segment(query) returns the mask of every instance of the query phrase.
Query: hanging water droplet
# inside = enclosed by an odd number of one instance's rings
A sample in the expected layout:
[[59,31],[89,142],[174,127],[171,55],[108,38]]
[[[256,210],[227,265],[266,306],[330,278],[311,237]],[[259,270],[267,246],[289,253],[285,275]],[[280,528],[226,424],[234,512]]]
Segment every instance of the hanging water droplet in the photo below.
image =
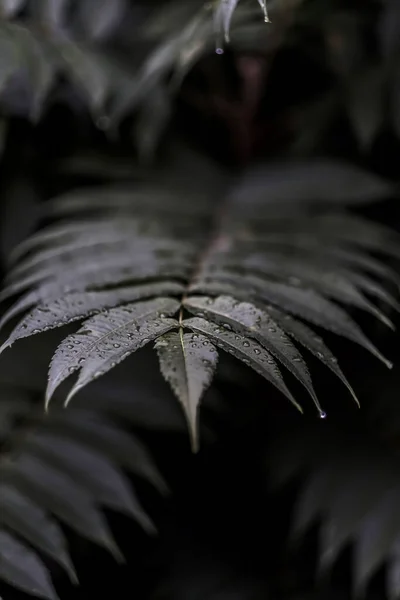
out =
[[320,419],[326,419],[327,417],[327,413],[323,411],[320,411],[319,415]]
[[216,54],[220,55],[224,54],[224,52],[223,48],[219,47],[217,47],[215,51],[216,53]]

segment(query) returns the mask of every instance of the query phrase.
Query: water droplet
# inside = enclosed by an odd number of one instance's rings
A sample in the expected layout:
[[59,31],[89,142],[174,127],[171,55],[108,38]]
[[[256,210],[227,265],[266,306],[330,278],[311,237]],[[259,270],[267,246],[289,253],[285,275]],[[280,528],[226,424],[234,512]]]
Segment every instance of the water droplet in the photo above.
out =
[[324,357],[323,353],[319,352],[316,353],[316,354],[318,358],[323,359],[321,358],[325,358]]
[[232,330],[232,328],[230,324],[228,323],[224,323],[223,325],[225,329],[230,330]]
[[197,335],[199,334],[193,334],[192,338],[193,340],[197,340],[199,336]]
[[205,340],[203,343],[204,346],[207,346],[209,344],[208,340]]
[[149,342],[151,340],[148,338],[143,338],[142,343],[145,344]]
[[254,351],[255,354],[259,355],[261,352],[258,348],[255,348]]
[[67,348],[71,350],[71,348],[72,350],[74,346],[72,344],[68,344],[70,345],[67,345]]
[[327,417],[327,413],[323,411],[320,411],[319,417],[321,418],[319,419],[326,419]]
[[86,358],[83,357],[79,359],[78,362],[80,364],[84,363],[86,359]]
[[113,346],[115,348],[119,348],[121,345],[118,343],[114,343]]
[[220,329],[218,326],[214,331],[214,333],[219,334],[221,330]]
[[271,23],[271,20],[270,20],[268,15],[265,15],[264,20],[265,23]]
[[75,371],[75,367],[69,367],[68,370],[70,373],[74,372]]
[[33,329],[32,333],[35,334],[41,333],[40,332],[40,330],[38,329]]
[[301,358],[299,357],[294,357],[293,360],[293,362],[301,362]]
[[268,327],[268,331],[271,332],[276,332],[276,328],[274,327]]
[[331,358],[331,362],[334,363],[338,363],[338,359],[336,357],[332,356]]
[[77,345],[78,345],[82,342],[79,340],[74,340],[74,344]]
[[166,318],[167,315],[164,313],[160,313],[159,316],[161,318]]
[[216,53],[216,54],[220,55],[224,54],[224,52],[223,48],[219,47],[217,47],[215,51]]
[[244,342],[243,343],[244,348],[245,347],[249,347],[250,345],[250,343],[246,341]]
[[266,363],[273,365],[274,365],[274,360],[270,359],[266,361],[268,362]]

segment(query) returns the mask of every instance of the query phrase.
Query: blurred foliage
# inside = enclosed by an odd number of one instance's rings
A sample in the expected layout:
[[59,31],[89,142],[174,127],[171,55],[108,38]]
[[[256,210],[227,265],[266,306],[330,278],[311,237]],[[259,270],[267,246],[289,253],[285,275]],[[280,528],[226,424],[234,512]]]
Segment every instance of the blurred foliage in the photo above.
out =
[[[338,332],[384,358],[369,339],[398,364],[398,336],[383,328],[398,321],[398,239],[393,230],[399,230],[400,90],[400,4],[398,0],[59,0],[0,0],[0,249],[3,273],[2,344],[44,331],[20,342],[0,358],[0,558],[1,598],[14,600],[26,593],[45,598],[90,598],[105,595],[161,599],[273,600],[395,600],[400,597],[399,443],[398,366],[388,375],[361,349],[330,334]],[[263,332],[260,352],[268,350],[289,369],[288,384],[306,413],[299,417],[272,386],[251,372],[241,347],[240,362],[222,352],[214,381],[202,401],[199,421],[201,449],[195,457],[189,452],[183,414],[161,377],[154,356],[144,349],[81,391],[67,412],[59,408],[67,390],[62,384],[48,413],[43,412],[47,368],[55,348],[76,339],[70,324],[60,331],[51,328],[85,317],[101,330],[129,300],[154,302],[167,293],[180,300],[179,332],[184,308],[200,309],[180,288],[194,282],[184,271],[206,263],[208,270],[197,291],[210,295],[203,308],[214,335],[255,344],[252,315],[278,319],[279,331]],[[191,394],[199,368],[173,356],[181,372],[177,385],[168,362],[161,357],[161,369],[184,405],[192,428],[201,394]],[[356,391],[363,410],[357,411],[321,361]],[[304,387],[320,398],[322,421],[309,411]],[[235,296],[238,306],[211,300],[220,294]],[[31,310],[13,331],[15,315]],[[71,354],[63,369],[78,369]],[[305,347],[303,361],[295,340]],[[14,306],[9,299],[22,292]],[[379,317],[373,323],[365,311]],[[319,330],[312,333],[304,320]]]

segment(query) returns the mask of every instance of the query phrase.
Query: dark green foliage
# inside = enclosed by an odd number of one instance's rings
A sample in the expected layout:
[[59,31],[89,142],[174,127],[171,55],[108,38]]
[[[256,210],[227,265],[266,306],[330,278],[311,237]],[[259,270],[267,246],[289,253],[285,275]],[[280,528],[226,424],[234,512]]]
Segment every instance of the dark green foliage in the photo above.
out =
[[[385,349],[384,326],[395,330],[398,309],[400,247],[396,221],[400,127],[400,6],[396,0],[279,0],[0,0],[0,84],[1,254],[8,258],[0,292],[2,347],[37,348],[27,358],[8,351],[0,361],[7,374],[0,386],[0,579],[38,598],[64,598],[56,568],[78,585],[74,552],[69,546],[70,530],[106,549],[121,563],[123,558],[107,516],[113,511],[135,520],[148,535],[156,530],[129,476],[145,479],[162,495],[168,491],[163,477],[131,425],[164,432],[161,455],[174,466],[177,485],[175,512],[189,514],[181,529],[202,528],[203,480],[186,508],[185,491],[214,461],[225,447],[231,448],[216,477],[217,483],[233,463],[234,483],[221,512],[236,512],[227,532],[210,525],[204,561],[197,559],[197,546],[188,533],[181,562],[175,557],[176,522],[163,529],[159,545],[164,571],[145,571],[157,599],[265,599],[261,578],[214,560],[214,534],[241,545],[240,527],[257,529],[256,505],[261,494],[260,484],[243,492],[241,475],[264,453],[264,439],[273,440],[267,459],[278,490],[296,479],[301,492],[296,496],[291,539],[285,539],[285,507],[270,508],[275,493],[266,494],[261,513],[272,514],[260,551],[271,598],[287,600],[343,600],[368,594],[377,572],[385,566],[385,600],[400,598],[399,577],[400,502],[397,444],[399,413],[393,406],[376,429],[370,391],[364,381],[377,381],[373,407],[385,406],[383,369],[354,376],[358,355],[353,342],[391,368],[394,351]],[[315,590],[317,583],[302,585],[285,562],[296,541],[299,545],[318,521],[320,539],[316,572],[324,579],[351,545],[352,584],[346,589]],[[360,407],[354,429],[336,391],[334,401],[348,435],[332,422],[329,376],[333,373]],[[289,403],[273,401],[275,390],[302,412],[309,394],[321,419],[310,425],[306,414],[295,431],[284,421],[273,431],[277,411],[296,419]],[[185,415],[193,451],[202,450],[184,472],[175,456],[173,432],[182,431]],[[29,382],[36,353],[49,367],[47,390]],[[246,447],[253,442],[246,426],[254,399],[259,398],[256,458]],[[52,347],[52,358],[41,352],[40,341],[65,326]],[[133,375],[123,394],[117,385],[124,367]],[[219,165],[192,149],[202,145],[211,150]],[[135,555],[143,552],[140,540],[128,539]],[[209,481],[213,503],[218,504],[218,492]],[[168,404],[170,388],[180,404]],[[359,353],[368,371],[368,355]],[[375,334],[363,333],[373,322]],[[142,596],[133,586],[128,595]],[[366,427],[364,413],[375,425]],[[14,365],[24,371],[15,378]],[[375,213],[386,225],[374,223]],[[240,493],[252,497],[247,505]],[[56,404],[70,404],[66,412]]]
[[[3,299],[21,292],[23,297],[5,318],[34,304],[34,308],[17,326],[3,346],[7,347],[18,339],[86,318],[81,329],[64,340],[55,352],[49,373],[47,403],[62,381],[79,369],[79,378],[68,396],[67,402],[83,387],[153,340],[157,340],[163,375],[170,383],[185,409],[195,448],[197,444],[196,423],[197,406],[212,377],[216,364],[208,355],[215,345],[231,353],[265,377],[297,405],[284,383],[276,360],[281,363],[305,386],[322,414],[305,362],[290,338],[298,339],[288,315],[299,317],[359,344],[391,366],[346,312],[335,301],[368,311],[391,327],[391,322],[367,297],[374,296],[396,306],[396,300],[370,274],[347,262],[356,261],[359,254],[368,262],[368,251],[379,248],[397,257],[400,253],[395,234],[341,212],[324,209],[314,217],[303,217],[294,204],[293,217],[279,207],[280,189],[268,194],[269,171],[259,175],[257,189],[253,190],[254,176],[244,180],[235,193],[226,192],[215,208],[216,199],[211,196],[192,196],[198,217],[192,221],[182,208],[178,190],[159,191],[144,188],[137,192],[112,189],[74,195],[54,201],[52,212],[61,216],[67,212],[69,220],[46,229],[15,253],[19,257],[2,294]],[[346,181],[354,179],[346,191],[364,185],[364,173],[328,164],[321,165],[327,182],[330,167]],[[300,341],[310,348],[317,335],[304,329]],[[335,357],[328,354],[334,370],[344,380]],[[284,311],[277,323],[269,309]],[[174,328],[179,334],[176,339],[163,335]],[[265,206],[262,199],[263,182],[269,202]],[[318,349],[316,356],[326,362],[323,352]],[[185,317],[186,311],[195,315],[195,319]],[[209,339],[198,344],[199,335]],[[211,342],[206,355],[203,347]],[[347,259],[339,253],[348,250]],[[204,375],[198,370],[203,363]],[[316,257],[315,248],[322,249]]]

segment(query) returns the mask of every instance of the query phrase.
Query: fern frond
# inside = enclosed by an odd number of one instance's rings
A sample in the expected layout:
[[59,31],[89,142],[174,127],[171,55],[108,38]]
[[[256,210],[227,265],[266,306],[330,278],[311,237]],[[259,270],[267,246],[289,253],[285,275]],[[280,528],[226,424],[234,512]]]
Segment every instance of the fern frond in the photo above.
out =
[[366,432],[344,432],[325,424],[323,432],[308,428],[290,432],[290,439],[280,440],[272,454],[273,475],[275,483],[284,484],[300,472],[307,472],[306,479],[296,505],[291,539],[298,543],[309,528],[317,521],[321,521],[319,532],[319,569],[323,572],[332,568],[341,553],[350,542],[354,545],[353,563],[354,583],[354,595],[358,597],[366,592],[371,578],[382,565],[387,562],[386,582],[389,598],[394,600],[398,598],[400,590],[397,575],[399,567],[398,550],[400,535],[400,523],[399,510],[400,494],[398,460]]
[[59,519],[83,536],[108,549],[119,560],[123,559],[101,510],[102,505],[133,518],[149,533],[154,532],[154,526],[144,510],[120,467],[150,481],[160,492],[165,493],[166,486],[149,454],[140,441],[129,434],[106,413],[112,401],[105,402],[100,410],[93,411],[89,402],[83,409],[66,411],[55,410],[49,415],[44,415],[42,409],[36,410],[27,393],[2,384],[0,402],[0,442],[2,446],[0,461],[0,578],[25,591],[43,598],[58,598],[41,556],[50,558],[62,566],[76,584],[77,579],[65,536],[58,523]]
[[[161,358],[162,370],[184,406],[195,443],[196,406],[209,383],[216,362],[205,357],[202,345],[195,343],[195,335],[207,338],[211,344],[227,350],[261,374],[295,402],[284,382],[275,361],[287,368],[305,387],[322,415],[305,362],[292,340],[300,342],[325,364],[351,389],[333,356],[321,339],[299,321],[288,317],[294,315],[355,342],[369,351],[390,367],[390,363],[368,339],[353,319],[337,302],[371,313],[390,326],[390,320],[367,296],[377,297],[391,307],[399,308],[396,300],[375,276],[396,277],[368,252],[400,256],[400,246],[394,233],[352,215],[316,203],[316,191],[312,196],[313,211],[294,199],[292,215],[277,201],[282,196],[275,178],[266,171],[254,190],[252,177],[245,195],[245,182],[216,204],[213,196],[193,195],[195,217],[190,218],[191,210],[171,188],[159,193],[153,188],[121,193],[111,187],[102,193],[85,191],[54,201],[52,213],[69,218],[60,225],[56,223],[22,244],[15,254],[15,263],[2,294],[3,299],[23,291],[23,296],[5,316],[5,320],[34,305],[4,343],[3,349],[21,338],[84,318],[83,328],[64,340],[54,355],[49,374],[47,402],[61,382],[78,370],[79,376],[68,397],[67,402],[83,387],[150,341],[155,339]],[[190,346],[190,358],[172,345],[170,353],[159,344],[176,336]],[[364,174],[342,168],[344,178],[355,177],[362,183]],[[267,192],[275,188],[267,204],[262,202],[262,181]],[[207,369],[193,369],[192,364],[200,365],[207,360]],[[81,218],[84,214],[91,218],[86,222]]]

